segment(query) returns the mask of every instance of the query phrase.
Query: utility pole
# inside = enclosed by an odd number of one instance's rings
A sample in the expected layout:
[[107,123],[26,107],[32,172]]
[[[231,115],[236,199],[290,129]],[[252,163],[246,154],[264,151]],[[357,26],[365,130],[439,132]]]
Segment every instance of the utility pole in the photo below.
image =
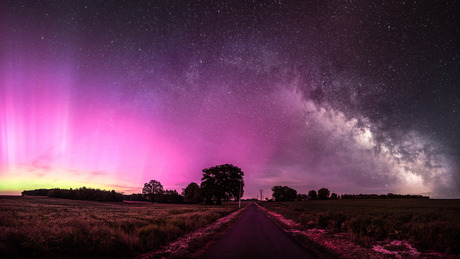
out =
[[239,208],[241,208],[241,181],[240,179],[240,183],[239,196]]
[[263,201],[262,194],[262,189],[260,189],[260,201]]

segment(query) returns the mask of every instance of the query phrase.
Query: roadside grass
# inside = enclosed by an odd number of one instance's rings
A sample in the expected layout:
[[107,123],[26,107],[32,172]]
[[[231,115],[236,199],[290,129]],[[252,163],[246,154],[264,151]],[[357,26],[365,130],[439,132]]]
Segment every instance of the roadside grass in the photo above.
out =
[[131,258],[137,255],[156,249],[174,240],[183,235],[206,225],[238,209],[235,204],[226,204],[219,206],[176,204],[126,203],[80,201],[42,197],[0,197],[0,258],[49,257],[73,257]]
[[375,200],[338,200],[291,202],[264,202],[259,204],[264,207],[298,223],[305,229],[325,229],[330,233],[348,233],[354,242],[365,247],[371,247],[379,241],[390,240],[406,240],[420,251],[425,252],[432,251],[447,254],[460,255],[460,200],[452,200],[398,199]]

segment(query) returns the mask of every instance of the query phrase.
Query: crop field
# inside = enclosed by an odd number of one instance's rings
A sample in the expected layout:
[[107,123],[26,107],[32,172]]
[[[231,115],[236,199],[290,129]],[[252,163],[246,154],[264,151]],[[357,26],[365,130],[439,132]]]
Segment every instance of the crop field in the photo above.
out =
[[376,199],[374,200],[337,200],[290,202],[266,202],[259,204],[268,209],[300,224],[305,229],[325,229],[330,233],[346,233],[356,243],[365,247],[370,247],[378,241],[391,240],[404,240],[416,247],[419,251],[436,252],[443,254],[460,255],[460,200],[398,199]]
[[204,226],[224,216],[237,209],[236,205],[230,204],[219,206],[191,205],[113,202],[96,202],[61,199],[42,197],[0,197],[0,258],[48,257],[76,257],[129,258],[155,249],[176,239],[180,236]]

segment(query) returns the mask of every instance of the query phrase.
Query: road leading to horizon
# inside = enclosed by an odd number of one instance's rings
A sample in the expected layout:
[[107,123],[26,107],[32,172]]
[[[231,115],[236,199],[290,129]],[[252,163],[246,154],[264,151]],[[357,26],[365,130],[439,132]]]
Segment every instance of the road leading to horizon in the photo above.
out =
[[255,204],[250,204],[243,214],[234,225],[212,249],[208,253],[204,258],[317,258],[313,252],[304,247],[288,234],[279,227],[263,213],[259,210]]

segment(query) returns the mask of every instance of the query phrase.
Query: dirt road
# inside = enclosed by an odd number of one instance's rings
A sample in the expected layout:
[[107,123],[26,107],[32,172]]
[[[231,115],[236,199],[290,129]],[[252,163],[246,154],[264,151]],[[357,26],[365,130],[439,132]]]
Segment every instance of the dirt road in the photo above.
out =
[[212,249],[208,253],[204,258],[317,258],[314,253],[304,247],[280,228],[258,209],[256,205],[251,204],[240,218],[234,225]]

